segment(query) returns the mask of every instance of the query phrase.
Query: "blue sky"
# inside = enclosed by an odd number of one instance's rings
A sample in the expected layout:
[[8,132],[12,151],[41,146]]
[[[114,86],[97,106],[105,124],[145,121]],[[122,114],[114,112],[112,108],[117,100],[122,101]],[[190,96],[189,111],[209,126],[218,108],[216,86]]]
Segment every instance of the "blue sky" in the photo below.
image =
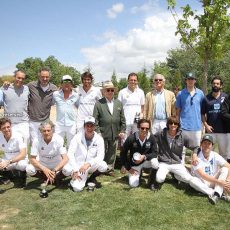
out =
[[[161,61],[165,59],[168,49],[179,47],[178,37],[175,37],[175,31],[176,25],[171,14],[167,9],[166,0],[123,0],[119,1],[109,0],[0,0],[0,7],[1,34],[0,39],[0,75],[7,74],[11,74],[15,69],[15,65],[28,57],[41,57],[44,61],[48,56],[53,55],[64,64],[74,66],[80,71],[90,65],[94,74],[96,81],[109,80],[114,69],[119,77],[127,77],[128,73],[140,71],[144,64],[149,70],[153,65],[154,61]],[[198,0],[185,1],[179,0],[178,4],[193,3],[198,9]]]

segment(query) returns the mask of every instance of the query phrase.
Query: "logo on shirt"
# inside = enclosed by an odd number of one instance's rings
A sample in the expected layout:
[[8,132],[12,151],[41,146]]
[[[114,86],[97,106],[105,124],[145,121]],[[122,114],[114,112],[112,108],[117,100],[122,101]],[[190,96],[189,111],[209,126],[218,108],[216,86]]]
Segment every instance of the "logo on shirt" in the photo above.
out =
[[41,150],[44,150],[44,147],[41,147]]
[[146,142],[146,148],[150,148],[151,144],[150,142]]
[[134,149],[135,148],[137,147],[137,143],[135,141],[133,144]]
[[5,147],[4,143],[3,145],[2,143],[2,147]]

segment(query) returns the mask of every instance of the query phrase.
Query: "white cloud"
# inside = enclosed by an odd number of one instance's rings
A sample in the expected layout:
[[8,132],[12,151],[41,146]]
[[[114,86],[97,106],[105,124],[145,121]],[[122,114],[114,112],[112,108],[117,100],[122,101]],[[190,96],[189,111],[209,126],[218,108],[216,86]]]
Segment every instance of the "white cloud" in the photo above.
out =
[[168,12],[161,12],[150,17],[147,17],[144,22],[143,27],[139,28],[134,28],[130,30],[124,35],[120,35],[114,32],[106,32],[104,35],[105,42],[102,46],[81,49],[81,53],[85,56],[86,62],[90,64],[95,73],[95,77],[97,81],[107,80],[111,78],[113,70],[115,70],[118,77],[127,77],[128,73],[140,71],[143,67],[145,65],[147,69],[151,69],[153,67],[154,61],[163,61],[167,55],[167,51],[171,49],[179,46],[179,39],[175,35],[176,25],[173,20],[172,15]]
[[161,1],[157,0],[149,0],[149,1],[139,6],[135,6],[130,9],[130,12],[133,14],[135,14],[143,12],[149,12],[154,10],[156,12],[161,9],[159,7],[159,2]]
[[124,5],[122,3],[119,3],[115,4],[112,6],[113,7],[107,10],[107,15],[108,17],[113,19],[117,17],[117,14],[121,13],[124,9]]

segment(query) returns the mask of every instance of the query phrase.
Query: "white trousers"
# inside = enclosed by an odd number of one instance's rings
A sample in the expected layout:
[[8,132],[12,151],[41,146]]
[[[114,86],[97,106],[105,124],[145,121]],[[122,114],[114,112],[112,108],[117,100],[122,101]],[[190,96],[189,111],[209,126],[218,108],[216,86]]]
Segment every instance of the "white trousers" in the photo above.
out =
[[[26,171],[29,176],[34,176],[37,172],[38,171],[32,164],[28,164],[26,168]],[[56,163],[58,164],[47,166],[49,165],[42,165],[44,166],[51,170],[52,170],[56,167],[55,166],[59,164],[61,162]],[[65,175],[64,172],[63,174]]]
[[153,159],[149,161],[145,161],[141,164],[137,166],[133,166],[132,169],[136,170],[135,174],[133,174],[129,173],[129,185],[134,188],[134,187],[138,187],[140,182],[140,176],[142,168],[153,168],[153,165],[155,165],[157,160],[158,159],[154,158]]
[[13,132],[17,132],[21,134],[22,134],[22,135],[24,139],[24,141],[26,145],[26,149],[27,149],[29,141],[30,136],[29,127],[29,122],[21,122],[23,123],[13,124],[12,125],[12,130]]
[[[25,171],[28,163],[28,161],[26,158],[25,160],[21,160],[17,162],[11,164],[7,166],[6,170],[8,171],[13,170]],[[0,163],[2,160],[3,162],[7,160],[4,159],[0,159]]]
[[[223,187],[219,185],[210,183],[206,181],[199,178],[197,178],[198,181],[195,185],[193,180],[192,182],[191,180],[190,186],[194,188],[194,189],[210,196],[214,194],[214,192],[217,192],[221,197],[223,193]],[[226,180],[227,177],[229,172],[228,168],[224,167],[222,167],[215,176],[215,178],[223,180]]]
[[33,142],[33,140],[38,139],[36,138],[41,137],[41,134],[39,129],[40,125],[42,122],[38,122],[30,121],[29,123],[30,137],[31,145]]
[[174,175],[178,181],[179,180],[182,181],[186,183],[189,183],[192,177],[190,173],[188,171],[183,164],[168,164],[161,162],[157,164],[154,164],[154,168],[157,169],[158,169],[156,176],[156,180],[158,183],[162,183],[165,181],[166,177],[169,172],[174,173]]
[[207,133],[213,137],[214,142],[218,144],[218,146],[219,154],[225,159],[230,159],[230,133],[229,135],[229,139],[228,136],[226,133]]
[[154,119],[152,123],[152,127],[151,129],[153,134],[157,133],[158,132],[163,130],[166,126],[167,121],[166,119],[164,120],[160,120]]
[[[91,166],[84,174],[80,174],[78,171],[78,177],[79,175],[81,179],[71,180],[70,183],[72,187],[75,192],[79,192],[83,190],[85,186],[86,181],[88,176],[88,173],[92,173],[96,171],[97,169],[100,172],[106,172],[108,168],[108,166],[105,161],[101,161],[101,162],[96,163]],[[67,165],[64,166],[62,171],[64,175],[69,176],[73,173],[73,169],[71,165],[68,162]]]
[[71,126],[65,126],[57,124],[56,123],[55,129],[55,133],[59,134],[64,140],[65,136],[67,140],[67,149],[69,146],[70,142],[75,134],[76,134],[76,126],[75,124]]
[[230,159],[230,133],[227,133],[226,136],[226,140],[227,138],[226,143],[227,141],[227,145],[226,150],[227,148],[226,153],[226,159]]

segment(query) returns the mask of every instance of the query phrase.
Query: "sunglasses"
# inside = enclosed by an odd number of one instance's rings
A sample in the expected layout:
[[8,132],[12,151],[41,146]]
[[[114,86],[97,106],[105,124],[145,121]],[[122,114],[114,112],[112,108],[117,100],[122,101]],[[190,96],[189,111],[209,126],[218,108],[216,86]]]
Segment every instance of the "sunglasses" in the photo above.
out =
[[108,89],[105,91],[110,92],[114,92],[114,89]]
[[195,95],[191,97],[190,104],[192,107],[193,103],[193,99]]
[[95,126],[93,123],[86,123],[85,126],[91,128]]
[[170,122],[169,125],[177,125],[178,127],[179,123],[175,122]]
[[164,80],[162,79],[156,79],[154,80],[155,82],[160,81],[160,82]]
[[141,130],[149,130],[149,128],[144,127],[140,127]]
[[66,83],[72,83],[72,81],[70,80],[64,80],[61,82]]

